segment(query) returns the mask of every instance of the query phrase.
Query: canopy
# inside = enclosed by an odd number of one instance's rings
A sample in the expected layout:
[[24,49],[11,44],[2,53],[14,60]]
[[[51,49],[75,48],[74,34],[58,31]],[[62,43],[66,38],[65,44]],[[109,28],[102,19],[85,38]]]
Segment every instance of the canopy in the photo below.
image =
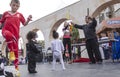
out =
[[99,28],[97,30],[97,34],[103,32],[101,31],[109,30],[114,28],[115,30],[115,28],[118,29],[120,28],[120,17],[115,17],[117,18],[113,18],[106,20],[102,21],[102,23],[101,23]]

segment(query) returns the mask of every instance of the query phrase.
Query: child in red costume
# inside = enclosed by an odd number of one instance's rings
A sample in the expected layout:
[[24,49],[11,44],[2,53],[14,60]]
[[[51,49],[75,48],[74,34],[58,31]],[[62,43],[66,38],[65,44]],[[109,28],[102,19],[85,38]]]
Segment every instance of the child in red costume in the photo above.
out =
[[11,0],[10,7],[11,7],[11,11],[8,11],[4,12],[2,17],[0,21],[0,27],[2,23],[4,23],[4,27],[2,29],[2,34],[3,36],[6,40],[9,50],[10,51],[14,51],[15,57],[14,66],[15,64],[15,69],[18,70],[18,42],[19,36],[20,22],[24,25],[24,26],[28,24],[32,17],[30,14],[27,20],[27,22],[21,13],[17,12],[18,8],[19,10],[20,4],[19,0]]

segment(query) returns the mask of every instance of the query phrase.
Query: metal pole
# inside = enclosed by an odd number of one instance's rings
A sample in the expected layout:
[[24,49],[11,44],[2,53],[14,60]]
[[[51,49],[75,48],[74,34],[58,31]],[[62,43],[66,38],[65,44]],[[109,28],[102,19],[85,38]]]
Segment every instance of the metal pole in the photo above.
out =
[[89,16],[89,8],[87,8],[87,16]]

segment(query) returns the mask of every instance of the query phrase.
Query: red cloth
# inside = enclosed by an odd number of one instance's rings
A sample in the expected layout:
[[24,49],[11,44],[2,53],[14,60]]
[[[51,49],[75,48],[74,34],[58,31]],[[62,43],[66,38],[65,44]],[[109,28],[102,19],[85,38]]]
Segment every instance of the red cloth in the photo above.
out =
[[4,23],[4,27],[2,28],[2,32],[3,34],[4,30],[7,30],[11,32],[17,39],[19,38],[19,34],[20,22],[22,22],[22,24],[25,24],[25,19],[21,13],[17,12],[14,14],[10,14],[8,11],[4,13],[0,21],[0,23]]
[[14,51],[16,59],[14,62],[15,68],[19,67],[18,66],[18,42],[19,36],[20,22],[24,25],[26,21],[25,20],[25,19],[21,13],[17,12],[15,14],[11,14],[11,13],[7,11],[7,12],[4,13],[0,21],[0,23],[4,23],[4,27],[2,29],[2,34],[6,40],[8,47],[10,51]]
[[73,60],[73,62],[90,62],[90,59],[88,58],[79,58],[81,59]]

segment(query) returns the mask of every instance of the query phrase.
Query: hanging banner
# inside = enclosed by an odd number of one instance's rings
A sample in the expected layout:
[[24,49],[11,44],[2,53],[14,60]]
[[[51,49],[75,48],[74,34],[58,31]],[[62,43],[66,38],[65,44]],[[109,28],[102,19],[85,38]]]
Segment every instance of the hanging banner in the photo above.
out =
[[99,33],[104,30],[106,29],[119,28],[120,28],[120,17],[115,17],[117,18],[112,18],[107,20],[103,20],[101,24],[100,25],[99,30],[98,28],[97,33]]

